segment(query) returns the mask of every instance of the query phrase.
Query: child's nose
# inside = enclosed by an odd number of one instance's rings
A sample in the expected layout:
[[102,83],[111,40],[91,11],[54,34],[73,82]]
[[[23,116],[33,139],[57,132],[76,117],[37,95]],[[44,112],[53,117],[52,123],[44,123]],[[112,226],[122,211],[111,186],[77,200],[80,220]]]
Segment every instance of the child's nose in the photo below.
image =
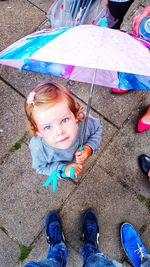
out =
[[63,132],[62,128],[59,126],[56,128],[56,133],[57,135],[61,135]]

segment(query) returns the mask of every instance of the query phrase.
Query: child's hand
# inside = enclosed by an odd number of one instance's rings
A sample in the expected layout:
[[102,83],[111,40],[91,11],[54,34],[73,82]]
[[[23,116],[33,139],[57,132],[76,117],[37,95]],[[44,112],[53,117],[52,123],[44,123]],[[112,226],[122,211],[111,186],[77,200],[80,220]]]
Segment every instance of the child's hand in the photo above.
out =
[[75,153],[76,162],[79,164],[83,164],[91,155],[93,151],[92,152],[92,148],[87,145],[84,145],[83,148],[83,150],[79,151],[81,150],[77,150]]
[[133,18],[132,27],[132,31],[135,36],[139,36],[139,30],[140,24],[144,18],[148,17],[149,15],[150,17],[150,4],[149,4],[140,12],[141,13]]
[[72,167],[75,167],[75,178],[77,178],[81,173],[82,169],[82,165],[80,165],[75,162],[68,164],[65,170],[65,173],[67,177],[72,177],[70,175],[70,171]]

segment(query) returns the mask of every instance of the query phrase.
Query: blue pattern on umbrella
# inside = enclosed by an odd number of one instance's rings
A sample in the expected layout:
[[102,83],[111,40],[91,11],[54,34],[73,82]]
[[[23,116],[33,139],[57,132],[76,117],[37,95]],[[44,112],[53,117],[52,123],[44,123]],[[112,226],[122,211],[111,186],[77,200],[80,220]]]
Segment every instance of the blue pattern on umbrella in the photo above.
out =
[[[16,59],[22,59],[24,56],[27,60],[29,56],[30,58],[32,54],[45,45],[50,41],[51,41],[57,37],[58,36],[62,34],[70,28],[62,28],[56,31],[52,32],[45,31],[45,37],[44,34],[40,35],[40,31],[38,35],[36,35],[36,34],[32,36],[26,37],[25,41],[24,38],[14,44],[9,52],[7,50],[2,56],[1,54],[0,59],[10,59],[11,57],[11,60]],[[24,42],[26,43],[22,44],[24,40]]]
[[130,89],[137,90],[149,90],[150,88],[150,77],[142,75],[131,74],[131,73],[118,72],[119,86],[118,85],[119,89],[125,88],[124,89],[132,90]]
[[36,60],[31,60],[29,61],[25,64],[22,66],[21,70],[26,70],[34,72],[38,72],[44,74],[48,74],[52,76],[60,77],[64,77],[63,76],[66,70],[66,65],[54,63],[38,61],[39,60],[34,61]]

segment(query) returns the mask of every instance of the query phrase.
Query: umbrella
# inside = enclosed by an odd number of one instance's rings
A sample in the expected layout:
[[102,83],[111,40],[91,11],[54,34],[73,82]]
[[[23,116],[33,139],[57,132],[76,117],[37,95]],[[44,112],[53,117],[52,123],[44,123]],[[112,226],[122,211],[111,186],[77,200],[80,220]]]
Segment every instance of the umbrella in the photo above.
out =
[[95,84],[111,87],[123,88],[130,89],[146,90],[150,89],[149,83],[150,73],[150,54],[148,49],[149,43],[144,41],[140,42],[127,33],[103,27],[100,27],[92,25],[80,25],[77,27],[64,28],[43,30],[29,35],[18,41],[0,53],[0,64],[8,65],[23,70],[27,70],[60,77],[67,79],[90,83],[93,79],[94,70],[97,69],[94,81]]
[[[81,25],[77,27],[54,29],[45,30],[33,33],[21,39],[0,53],[0,64],[3,64],[18,68],[21,70],[27,70],[60,77],[77,81],[91,83],[89,98],[85,120],[82,132],[82,145],[83,143],[87,120],[89,112],[92,97],[92,93],[94,84],[112,87],[132,89],[150,89],[150,67],[149,69],[150,55],[148,49],[144,46],[149,44],[145,42],[144,45],[138,41],[127,33],[93,25]],[[55,191],[57,186],[57,173],[53,173],[44,184],[45,187],[52,182],[53,191]]]

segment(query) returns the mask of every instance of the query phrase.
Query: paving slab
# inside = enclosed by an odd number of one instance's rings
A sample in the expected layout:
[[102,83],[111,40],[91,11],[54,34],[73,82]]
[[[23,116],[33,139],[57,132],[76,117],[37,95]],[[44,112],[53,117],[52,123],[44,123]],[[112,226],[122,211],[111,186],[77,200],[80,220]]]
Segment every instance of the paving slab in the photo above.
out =
[[0,46],[1,50],[5,48],[17,40],[32,32],[36,30],[36,29],[46,18],[46,17],[45,13],[40,10],[35,6],[28,1],[22,0],[10,0],[6,1],[1,1],[1,7],[0,11],[1,23],[2,27],[1,28],[1,34],[2,38],[0,40]]
[[[142,91],[132,91],[126,94],[120,95],[112,94],[110,90],[112,90],[110,88],[98,86],[95,86],[92,99],[92,103],[91,105],[93,108],[95,110],[118,127],[120,127],[127,118],[132,110],[133,110],[147,93],[148,92]],[[81,99],[87,103],[88,99],[88,93],[84,93],[89,91],[88,90],[89,86],[88,84],[80,83],[73,83],[72,89],[75,94]]]
[[15,264],[17,264],[20,253],[19,245],[8,237],[1,229],[0,231],[0,266],[3,267],[14,267]]
[[76,267],[81,267],[83,263],[81,255],[80,255],[79,251],[75,251],[73,248],[68,245],[67,248],[68,246],[68,254],[67,267],[73,267],[71,266]]
[[118,182],[116,178],[109,175],[100,168],[99,162],[97,162],[92,171],[88,173],[86,177],[82,182],[79,187],[63,207],[61,214],[64,230],[68,243],[78,252],[81,245],[79,239],[81,235],[80,222],[80,216],[83,211],[88,208],[93,208],[96,212],[100,221],[100,249],[111,257],[119,261],[123,258],[124,253],[122,251],[120,241],[120,226],[123,222],[128,221],[133,224],[139,229],[146,223],[150,220],[150,215],[146,206],[137,199],[136,195],[132,193],[125,188],[120,184]]
[[[22,267],[23,267],[24,264],[30,261],[38,261],[47,257],[47,255],[49,248],[47,242],[46,243],[45,228],[44,231],[43,231],[35,244],[35,246],[33,250],[31,252],[27,259],[22,263]],[[68,251],[67,266],[68,267],[77,267],[82,266],[82,260],[80,255],[79,252],[77,252],[67,244],[67,242],[66,241]],[[16,265],[15,267],[17,267]]]
[[0,89],[1,87],[0,94],[0,115],[1,113],[0,120],[0,136],[1,146],[0,144],[1,149],[0,154],[0,158],[2,158],[15,143],[24,135],[25,129],[25,120],[24,105],[24,101],[23,97],[18,94],[9,86],[0,80]]
[[46,14],[51,3],[52,2],[54,1],[50,0],[52,1],[48,0],[27,0],[32,3],[37,7],[42,10],[43,10]]
[[[137,157],[142,154],[148,154],[149,156],[150,150],[150,130],[142,133],[136,133],[136,128],[137,122],[142,113],[137,110],[133,112],[124,126],[120,131],[114,138],[112,142],[107,147],[103,154],[99,159],[100,164],[111,176],[115,176],[121,183],[124,183],[124,186],[129,186],[130,190],[134,190],[138,194],[144,195],[148,199],[150,196],[149,192],[150,188],[150,184],[148,181],[147,177],[142,174],[139,167]],[[150,103],[150,95],[149,93],[139,107],[140,111],[144,111],[146,106]]]
[[43,182],[47,179],[45,176],[36,175],[31,168],[31,161],[29,151],[25,143],[17,152],[13,154],[6,160],[1,167],[1,176],[2,178],[0,190],[1,200],[0,205],[1,213],[0,224],[8,231],[9,235],[15,238],[24,244],[29,245],[39,233],[43,226],[43,218],[47,211],[54,209],[59,209],[70,193],[71,193],[75,186],[69,181],[64,181],[60,180],[58,190],[53,194],[50,187],[46,188],[42,187]]
[[40,83],[53,82],[61,82],[62,84],[66,84],[66,80],[59,78],[54,77],[31,72],[23,71],[19,72],[18,70],[7,66],[1,65],[0,68],[0,75],[4,81],[6,80],[10,85],[14,87],[17,91],[25,96],[27,96],[32,89],[37,85]]

